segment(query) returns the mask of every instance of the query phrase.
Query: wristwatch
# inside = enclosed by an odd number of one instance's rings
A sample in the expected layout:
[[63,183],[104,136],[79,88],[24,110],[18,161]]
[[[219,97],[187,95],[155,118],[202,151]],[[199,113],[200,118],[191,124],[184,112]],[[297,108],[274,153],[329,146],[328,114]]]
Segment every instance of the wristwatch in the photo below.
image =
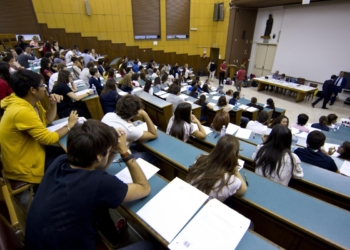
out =
[[132,154],[130,154],[127,150],[127,152],[120,154],[122,158],[123,161],[125,162],[129,161],[129,160],[134,158]]

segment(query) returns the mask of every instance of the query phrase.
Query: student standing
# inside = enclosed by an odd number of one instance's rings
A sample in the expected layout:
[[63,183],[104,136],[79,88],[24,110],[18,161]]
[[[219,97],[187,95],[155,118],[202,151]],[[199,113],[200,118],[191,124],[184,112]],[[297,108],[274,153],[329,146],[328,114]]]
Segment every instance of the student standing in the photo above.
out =
[[223,62],[220,66],[220,72],[219,85],[224,83],[224,80],[227,68],[226,60],[223,60]]

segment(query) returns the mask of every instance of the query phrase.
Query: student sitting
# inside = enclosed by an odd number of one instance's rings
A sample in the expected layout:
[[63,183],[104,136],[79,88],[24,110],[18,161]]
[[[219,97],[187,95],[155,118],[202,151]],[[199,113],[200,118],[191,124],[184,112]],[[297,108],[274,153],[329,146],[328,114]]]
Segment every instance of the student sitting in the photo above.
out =
[[[206,138],[206,134],[200,122],[195,116],[191,114],[192,111],[191,104],[187,103],[188,102],[183,102],[178,105],[173,115],[169,121],[167,128],[166,133],[185,142],[187,142],[191,135],[195,137],[200,140],[204,140]],[[198,126],[195,126],[191,123],[194,123]]]
[[337,115],[332,113],[333,114],[329,114],[327,117],[327,125],[329,128],[333,128],[334,124],[338,123],[337,122],[338,117]]
[[218,98],[217,106],[224,109],[223,110],[223,111],[228,112],[232,110],[233,106],[227,103],[226,98],[225,96],[220,96],[219,100]]
[[125,92],[131,93],[133,89],[132,83],[131,82],[131,78],[129,74],[127,74],[119,81],[118,88]]
[[132,85],[135,87],[140,87],[140,82],[139,84],[140,76],[140,75],[136,73],[132,75]]
[[152,82],[150,80],[146,80],[145,83],[145,85],[143,91],[150,94],[151,95],[153,95],[154,91],[152,87]]
[[268,113],[264,111],[261,111],[258,115],[257,120],[255,121],[249,121],[246,127],[246,129],[248,129],[252,131],[254,133],[260,134],[262,135],[266,133],[268,128],[267,127],[265,124],[267,123],[268,119]]
[[64,70],[62,69],[67,70],[68,70],[66,65],[61,63],[57,65],[58,72],[52,74],[49,80],[48,89],[48,91],[50,94],[55,83],[56,82],[57,82],[59,71]]
[[337,153],[341,154],[339,156],[339,158],[349,161],[350,161],[350,142],[348,141],[344,141],[342,145],[338,147],[337,152]]
[[[60,95],[64,98],[57,104],[57,115],[61,118],[68,117],[73,110],[76,110],[80,116],[87,118],[91,117],[90,113],[86,106],[84,102],[79,102],[80,100],[93,94],[93,90],[89,90],[87,93],[76,95],[72,89],[68,85],[70,81],[71,73],[67,70],[60,70],[57,81],[53,87],[52,92],[56,94]],[[76,102],[72,102],[73,99]]]
[[232,91],[234,90],[229,89],[231,90],[226,91],[225,95],[226,93],[226,100],[229,104],[233,104],[231,103],[230,102],[230,101],[233,97],[234,92]]
[[224,125],[227,128],[230,121],[230,115],[226,112],[222,111],[218,113],[214,117],[212,125],[211,123],[211,128],[218,132],[220,132]]
[[108,79],[101,93],[100,98],[100,102],[105,115],[106,114],[110,112],[115,112],[117,103],[121,98],[122,96],[118,94],[116,87],[117,85],[116,81],[114,79],[110,79],[109,81]]
[[98,58],[98,68],[97,66],[100,76],[103,76],[105,71],[104,64],[104,59],[100,58],[99,60]]
[[329,131],[329,127],[327,126],[328,118],[325,116],[321,116],[319,119],[319,123],[315,123],[311,125],[311,127],[319,129],[326,131]]
[[99,73],[97,69],[95,68],[91,68],[89,71],[89,72],[91,76],[89,79],[89,86],[91,89],[93,84],[94,85],[96,89],[98,94],[100,95],[103,89],[103,87],[101,83],[101,81],[99,77]]
[[192,89],[189,95],[195,98],[198,98],[198,86],[197,85],[193,87],[192,88]]
[[332,158],[321,151],[321,147],[324,145],[326,138],[324,134],[322,132],[318,131],[313,131],[308,134],[306,141],[307,145],[307,148],[297,148],[294,153],[299,157],[301,161],[308,163],[315,166],[339,173],[339,171],[333,159]]
[[2,160],[5,176],[10,179],[32,183],[40,183],[46,169],[58,155],[64,153],[59,149],[52,150],[48,146],[46,149],[45,145],[52,145],[58,142],[60,138],[66,135],[78,121],[78,116],[76,111],[71,112],[68,119],[68,124],[54,132],[47,130],[46,125],[51,123],[56,118],[56,104],[62,101],[62,96],[54,94],[49,95],[50,103],[47,111],[42,107],[40,102],[46,94],[46,86],[43,82],[42,76],[34,72],[27,70],[19,70],[11,76],[11,87],[14,92],[9,96],[5,98],[1,101],[1,108],[6,110],[5,111],[0,124],[0,140],[2,156]]
[[73,63],[72,69],[73,77],[74,80],[80,79],[81,70],[78,65],[78,58],[76,57],[72,57],[72,59],[71,59]]
[[50,78],[53,73],[50,68],[51,68],[51,63],[50,59],[46,58],[42,58],[40,62],[40,67],[41,65],[40,72],[44,78],[44,82],[47,83],[48,83]]
[[252,97],[251,100],[252,101],[248,104],[247,105],[247,106],[257,108],[259,111],[260,112],[264,109],[263,107],[257,104],[257,99],[256,97]]
[[309,118],[306,114],[302,113],[303,114],[299,114],[297,119],[297,123],[296,124],[292,124],[291,127],[298,129],[304,132],[309,133],[309,130],[305,125],[307,122]]
[[[86,83],[90,82],[89,81],[90,76],[91,77],[90,73],[90,69],[95,67],[93,66],[95,66],[93,62],[88,62],[87,64],[87,68],[84,68],[81,72],[79,76],[79,79],[83,80]],[[85,84],[88,86],[90,84]]]
[[252,158],[255,160],[256,166],[255,173],[256,173],[267,178],[283,185],[288,186],[291,177],[298,179],[303,178],[303,171],[300,165],[300,160],[298,156],[291,152],[290,147],[291,147],[292,137],[291,131],[287,127],[280,124],[276,124],[268,137],[262,136],[263,141],[264,141],[262,145],[258,145],[256,150],[253,154]]
[[210,93],[208,84],[206,83],[204,83],[202,89],[201,88],[202,92],[209,93]]
[[273,109],[272,119],[273,118],[275,118],[276,117],[275,106],[274,102],[272,98],[268,98],[266,102],[266,107],[264,108]]
[[208,120],[205,114],[207,109],[208,104],[209,105],[207,101],[206,103],[206,96],[204,95],[200,95],[199,99],[196,101],[194,103],[201,106],[201,112],[200,121],[206,121]]
[[[147,152],[142,151],[134,142],[137,141],[145,141],[154,139],[158,137],[157,131],[152,121],[146,112],[142,108],[141,100],[137,97],[132,95],[124,95],[118,102],[116,108],[116,113],[113,112],[105,114],[101,121],[115,128],[120,128],[124,130],[126,134],[126,146],[129,148],[136,159],[140,157],[141,158],[151,163],[155,163],[156,159],[153,155]],[[145,122],[147,126],[147,131],[145,131],[141,128],[134,125],[132,120],[136,116],[140,116]]]
[[180,86],[172,84],[174,85],[171,89],[172,92],[170,94],[166,99],[166,101],[172,103],[172,110],[174,114],[176,107],[181,103],[185,101],[180,97],[179,98],[181,88],[180,87]]
[[246,192],[247,188],[246,184],[238,170],[239,168],[238,162],[239,146],[239,141],[232,135],[227,134],[220,138],[214,148],[209,155],[201,155],[197,158],[195,163],[189,168],[189,173],[187,176],[186,181],[208,195],[212,198],[215,198],[223,202],[232,195],[241,196]]
[[268,125],[269,128],[273,128],[274,126],[279,124],[283,125],[287,127],[289,126],[289,118],[283,115],[278,116],[275,120],[274,118],[273,122]]
[[[83,124],[75,126],[68,135],[67,144],[68,153],[57,158],[46,172],[31,205],[26,224],[25,246],[29,249],[96,249],[96,239],[99,232],[108,243],[109,248],[116,248],[121,240],[120,227],[116,228],[109,214],[109,208],[115,209],[123,202],[128,202],[146,197],[150,192],[150,186],[141,169],[126,147],[126,137],[123,131],[114,129],[96,120],[89,120]],[[114,175],[110,175],[105,171],[119,153],[131,174],[133,183],[125,184]],[[145,249],[147,242],[140,242],[131,246],[137,249]],[[122,219],[116,225],[124,224],[124,228],[126,222]]]

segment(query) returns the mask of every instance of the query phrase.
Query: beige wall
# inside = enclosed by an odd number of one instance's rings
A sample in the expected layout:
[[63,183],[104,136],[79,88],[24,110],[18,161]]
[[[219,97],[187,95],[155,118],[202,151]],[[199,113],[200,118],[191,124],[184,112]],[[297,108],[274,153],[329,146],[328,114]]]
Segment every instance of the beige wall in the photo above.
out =
[[89,0],[92,16],[86,15],[85,0],[57,0],[53,1],[43,0],[33,0],[33,4],[37,17],[39,23],[47,24],[49,28],[65,28],[66,32],[78,32],[85,36],[95,36],[100,40],[110,40],[114,43],[126,43],[127,46],[138,46],[141,48],[151,48],[154,50],[163,50],[167,52],[186,53],[190,55],[202,55],[205,48],[209,57],[210,47],[216,47],[220,49],[221,58],[223,58],[226,52],[226,42],[229,19],[229,4],[230,0],[224,0],[225,4],[225,16],[224,21],[216,22],[213,21],[213,13],[215,0],[191,0],[191,10],[190,27],[194,28],[198,28],[198,31],[190,31],[190,38],[185,40],[175,40],[177,41],[166,40],[166,0],[161,0],[161,38],[158,42],[158,45],[153,45],[153,40],[139,41],[134,40],[133,30],[131,0]]

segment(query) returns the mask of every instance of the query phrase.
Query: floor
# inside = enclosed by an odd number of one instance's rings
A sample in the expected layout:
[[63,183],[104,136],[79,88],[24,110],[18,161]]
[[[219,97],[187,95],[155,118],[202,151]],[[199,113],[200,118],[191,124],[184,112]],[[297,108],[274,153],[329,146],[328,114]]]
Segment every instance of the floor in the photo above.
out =
[[[246,99],[249,99],[253,97],[256,97],[260,103],[266,103],[267,98],[272,98],[274,101],[276,107],[286,109],[286,115],[289,119],[291,124],[297,122],[297,116],[301,113],[306,113],[309,117],[309,123],[313,123],[318,122],[319,117],[323,115],[327,116],[327,115],[331,113],[335,113],[339,118],[350,118],[350,105],[344,104],[344,100],[348,97],[350,97],[350,94],[346,94],[342,93],[338,95],[338,99],[336,101],[333,106],[326,106],[330,109],[327,110],[321,109],[322,101],[319,102],[314,109],[311,105],[312,99],[300,102],[295,102],[295,97],[287,96],[283,95],[280,93],[269,91],[257,91],[257,87],[249,87],[247,88],[242,88],[241,97],[244,93]],[[236,92],[236,88],[232,85],[225,85],[224,89],[225,93],[229,88]],[[214,79],[212,85],[216,87],[218,86],[218,79]],[[206,75],[205,77],[201,77],[202,81],[207,79]],[[323,86],[318,86],[320,90]]]

